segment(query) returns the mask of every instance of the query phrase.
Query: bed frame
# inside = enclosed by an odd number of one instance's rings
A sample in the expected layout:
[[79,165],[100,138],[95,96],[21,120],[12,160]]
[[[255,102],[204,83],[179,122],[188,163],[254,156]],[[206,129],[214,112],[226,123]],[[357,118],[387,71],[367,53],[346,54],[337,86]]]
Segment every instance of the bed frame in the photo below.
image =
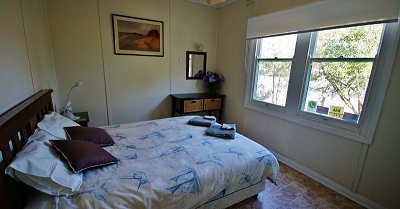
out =
[[54,90],[48,89],[42,90],[12,108],[0,116],[0,150],[1,154],[0,159],[0,207],[6,209],[19,209],[24,207],[25,201],[30,190],[30,187],[26,186],[25,184],[14,181],[12,178],[5,174],[5,169],[12,161],[15,156],[27,142],[29,137],[33,134],[39,121],[41,121],[44,115],[54,110],[51,95]]

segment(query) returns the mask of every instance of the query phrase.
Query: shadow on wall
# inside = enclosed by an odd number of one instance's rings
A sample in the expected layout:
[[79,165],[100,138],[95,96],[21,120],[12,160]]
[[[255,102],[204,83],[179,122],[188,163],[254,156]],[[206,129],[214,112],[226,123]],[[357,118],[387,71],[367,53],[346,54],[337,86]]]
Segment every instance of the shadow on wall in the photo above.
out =
[[[148,120],[160,119],[161,118],[171,117],[171,99],[169,95],[168,95],[155,107],[157,108],[153,109],[149,115]],[[169,108],[164,108],[167,107]]]

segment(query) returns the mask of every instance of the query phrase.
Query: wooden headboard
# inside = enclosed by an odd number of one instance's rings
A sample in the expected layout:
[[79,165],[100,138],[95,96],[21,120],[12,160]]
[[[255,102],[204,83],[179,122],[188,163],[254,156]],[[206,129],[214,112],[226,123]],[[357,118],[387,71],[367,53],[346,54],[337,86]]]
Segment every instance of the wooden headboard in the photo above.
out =
[[48,89],[46,90],[42,90],[14,107],[0,116],[0,149],[2,158],[0,164],[0,207],[7,209],[18,209],[24,207],[25,201],[30,188],[24,184],[14,181],[12,178],[5,174],[5,169],[12,161],[15,156],[26,143],[28,139],[34,132],[38,122],[40,122],[44,115],[54,110],[51,97],[53,90]]

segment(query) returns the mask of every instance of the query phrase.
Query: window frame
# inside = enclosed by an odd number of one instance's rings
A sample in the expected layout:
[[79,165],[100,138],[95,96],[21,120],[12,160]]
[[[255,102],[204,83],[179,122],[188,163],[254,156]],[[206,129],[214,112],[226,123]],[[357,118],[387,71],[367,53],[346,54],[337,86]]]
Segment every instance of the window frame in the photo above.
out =
[[[382,37],[375,60],[373,64],[371,74],[368,85],[360,118],[357,124],[329,117],[307,112],[302,110],[303,100],[304,94],[306,90],[308,71],[308,67],[310,63],[309,51],[315,42],[312,36],[313,32],[297,33],[297,38],[295,52],[292,62],[292,67],[290,73],[289,83],[285,107],[260,101],[253,99],[255,87],[255,78],[257,71],[257,56],[259,52],[260,43],[259,39],[247,39],[246,70],[248,75],[247,80],[245,100],[245,108],[267,114],[271,116],[289,121],[329,133],[367,144],[371,144],[378,120],[383,101],[395,58],[399,40],[399,22],[393,22],[384,24]],[[351,27],[352,25],[346,26]]]

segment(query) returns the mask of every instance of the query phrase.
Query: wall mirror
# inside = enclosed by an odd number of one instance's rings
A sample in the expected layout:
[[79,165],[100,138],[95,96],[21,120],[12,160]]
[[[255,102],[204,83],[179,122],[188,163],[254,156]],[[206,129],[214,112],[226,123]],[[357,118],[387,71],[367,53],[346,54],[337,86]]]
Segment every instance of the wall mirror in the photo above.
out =
[[202,79],[206,71],[206,65],[207,53],[205,52],[187,51],[186,54],[186,79]]

